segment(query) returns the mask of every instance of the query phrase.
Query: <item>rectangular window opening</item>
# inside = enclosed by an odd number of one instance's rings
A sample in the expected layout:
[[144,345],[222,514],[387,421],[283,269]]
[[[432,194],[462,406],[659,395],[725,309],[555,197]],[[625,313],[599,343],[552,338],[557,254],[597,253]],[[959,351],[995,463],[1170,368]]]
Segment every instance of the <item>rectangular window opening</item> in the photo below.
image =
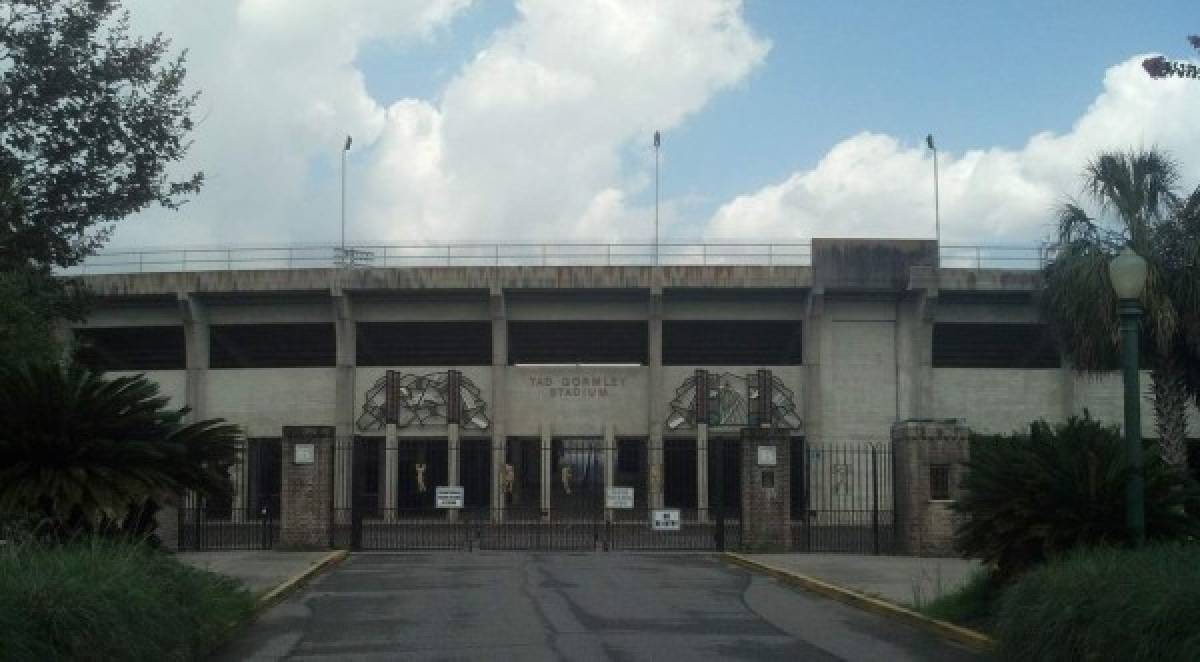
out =
[[950,465],[946,464],[930,464],[929,471],[930,499],[936,501],[945,501],[951,499],[950,488]]

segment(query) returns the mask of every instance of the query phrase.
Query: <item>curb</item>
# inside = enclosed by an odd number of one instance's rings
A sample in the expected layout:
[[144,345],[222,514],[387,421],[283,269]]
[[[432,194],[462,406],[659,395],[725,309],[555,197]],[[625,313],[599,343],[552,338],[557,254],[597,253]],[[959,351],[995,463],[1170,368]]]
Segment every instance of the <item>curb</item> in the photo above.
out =
[[769,575],[785,583],[838,601],[861,609],[900,621],[980,652],[987,652],[994,649],[996,640],[980,632],[944,621],[928,617],[910,609],[805,575],[750,559],[732,552],[721,553],[722,560],[728,563]]
[[347,550],[333,550],[309,567],[278,585],[258,598],[255,611],[257,615],[281,600],[289,594],[301,587],[321,572],[343,561],[348,555]]

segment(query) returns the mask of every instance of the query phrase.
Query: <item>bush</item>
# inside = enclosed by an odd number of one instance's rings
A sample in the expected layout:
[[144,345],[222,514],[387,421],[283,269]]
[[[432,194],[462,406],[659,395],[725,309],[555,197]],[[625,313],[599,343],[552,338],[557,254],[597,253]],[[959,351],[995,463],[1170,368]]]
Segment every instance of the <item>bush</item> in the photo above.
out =
[[1197,544],[1165,543],[1136,550],[1104,549],[1082,550],[1033,570],[1004,591],[995,628],[1002,659],[1019,660],[1200,660],[1200,562],[1200,548]]
[[78,365],[62,365],[52,362],[32,362],[0,367],[0,489],[0,512],[29,515],[38,522],[36,533],[47,539],[69,539],[83,532],[131,531],[138,538],[152,522],[156,502],[191,489],[210,496],[231,493],[228,467],[236,460],[242,431],[217,419],[185,424],[186,409],[167,409],[168,399],[143,375],[109,378]]
[[98,539],[62,545],[17,544],[0,548],[0,660],[175,660],[198,659],[224,640],[233,627],[249,619],[255,604],[249,592],[234,580],[186,566],[171,557],[141,545]]
[[[1129,472],[1124,444],[1117,428],[1103,426],[1086,415],[1082,418],[1075,417],[1053,428],[1044,422],[1033,423],[1029,434],[973,438],[970,459],[962,485],[964,495],[954,507],[965,518],[956,531],[956,548],[966,556],[979,558],[994,567],[1004,582],[1046,559],[1082,547],[1126,544],[1129,540],[1125,512],[1125,491]],[[1154,447],[1146,447],[1144,467],[1146,530],[1149,539],[1166,540],[1200,535],[1200,522],[1183,507],[1196,504],[1200,492],[1192,478],[1162,462]]]

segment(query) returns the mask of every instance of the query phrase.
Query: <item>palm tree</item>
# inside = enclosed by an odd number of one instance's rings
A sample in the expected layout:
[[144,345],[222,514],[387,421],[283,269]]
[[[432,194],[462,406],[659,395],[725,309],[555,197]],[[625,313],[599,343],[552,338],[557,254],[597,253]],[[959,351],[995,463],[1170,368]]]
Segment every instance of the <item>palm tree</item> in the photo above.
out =
[[1152,396],[1163,459],[1178,467],[1186,464],[1187,409],[1189,401],[1200,402],[1200,187],[1188,196],[1179,194],[1177,165],[1161,151],[1151,150],[1100,153],[1084,170],[1084,194],[1096,208],[1092,216],[1078,203],[1063,204],[1058,213],[1054,258],[1044,270],[1045,284],[1039,298],[1043,312],[1073,368],[1094,373],[1111,370],[1118,364],[1120,335],[1116,296],[1109,281],[1108,263],[1126,244],[1149,262],[1149,274],[1141,302],[1144,309],[1142,363],[1151,370]]
[[189,489],[214,496],[230,493],[229,468],[237,456],[241,434],[239,428],[217,419],[184,424],[187,409],[167,410],[168,399],[143,375],[109,378],[78,365],[43,361],[0,367],[0,483],[0,513],[30,517],[42,523],[49,535],[122,528],[123,523],[141,519],[137,514]]

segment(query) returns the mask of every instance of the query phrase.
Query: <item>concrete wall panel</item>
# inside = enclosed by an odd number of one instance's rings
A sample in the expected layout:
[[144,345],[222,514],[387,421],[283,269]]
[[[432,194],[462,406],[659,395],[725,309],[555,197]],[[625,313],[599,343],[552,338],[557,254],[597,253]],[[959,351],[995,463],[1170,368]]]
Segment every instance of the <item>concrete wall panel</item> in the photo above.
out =
[[938,368],[933,370],[935,417],[941,419],[962,419],[975,433],[1006,433],[1025,429],[1029,422],[1040,419],[1056,422],[1062,418],[1062,394],[1063,374],[1061,370],[978,369]]
[[286,368],[282,369],[233,369],[209,370],[206,381],[208,417],[221,417],[244,426],[247,436],[280,436],[283,425],[322,426],[333,426],[335,421],[335,408],[336,368]]

